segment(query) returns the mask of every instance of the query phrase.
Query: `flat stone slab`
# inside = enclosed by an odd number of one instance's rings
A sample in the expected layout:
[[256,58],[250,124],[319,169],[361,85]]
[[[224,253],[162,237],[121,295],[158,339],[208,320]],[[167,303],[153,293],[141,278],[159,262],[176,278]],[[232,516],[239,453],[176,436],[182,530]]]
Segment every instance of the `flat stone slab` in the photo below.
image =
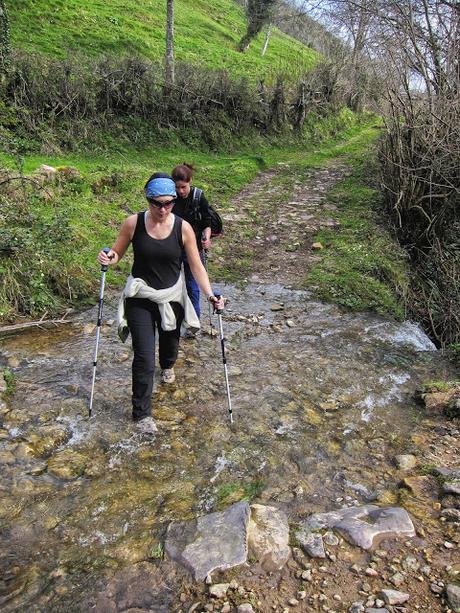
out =
[[247,502],[239,502],[220,512],[213,513],[185,522],[173,522],[168,527],[165,545],[165,551],[174,560],[187,568],[198,582],[204,580],[212,571],[228,569],[243,563],[247,560],[248,547],[247,542],[247,530],[250,517],[250,508]]
[[348,508],[326,513],[319,513],[311,516],[301,524],[300,528],[307,531],[318,530],[326,528],[331,528],[338,532],[351,543],[365,549],[370,549],[384,538],[392,538],[400,536],[409,537],[415,536],[415,530],[412,522],[406,510],[398,507],[390,507],[382,508],[375,505],[366,505],[361,507]]
[[254,503],[251,507],[251,518],[248,528],[248,544],[251,554],[255,556],[263,568],[268,571],[280,570],[285,565],[291,554],[289,543],[289,529],[288,520],[286,514],[274,507],[266,506]]

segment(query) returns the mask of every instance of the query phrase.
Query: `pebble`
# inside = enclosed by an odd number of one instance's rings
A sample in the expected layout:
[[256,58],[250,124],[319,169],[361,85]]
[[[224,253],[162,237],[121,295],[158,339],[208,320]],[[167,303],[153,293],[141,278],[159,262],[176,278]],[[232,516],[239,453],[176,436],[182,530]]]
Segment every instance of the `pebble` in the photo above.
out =
[[447,541],[444,542],[444,547],[447,549],[452,549],[456,546],[452,543]]
[[381,604],[397,605],[402,604],[410,599],[410,595],[406,593],[390,589],[383,589],[378,593],[378,597],[382,598],[385,602]]
[[403,574],[399,572],[396,572],[390,579],[391,583],[393,583],[393,585],[398,586],[402,584],[404,582],[405,578]]
[[372,576],[374,577],[378,576],[378,570],[377,572],[374,568],[368,567],[367,569],[366,567],[365,574],[368,576]]
[[225,597],[228,590],[230,584],[226,583],[224,584],[216,584],[209,587],[209,593],[212,597],[217,599],[221,599]]
[[252,605],[249,603],[243,603],[238,606],[237,611],[239,613],[254,613],[254,611]]

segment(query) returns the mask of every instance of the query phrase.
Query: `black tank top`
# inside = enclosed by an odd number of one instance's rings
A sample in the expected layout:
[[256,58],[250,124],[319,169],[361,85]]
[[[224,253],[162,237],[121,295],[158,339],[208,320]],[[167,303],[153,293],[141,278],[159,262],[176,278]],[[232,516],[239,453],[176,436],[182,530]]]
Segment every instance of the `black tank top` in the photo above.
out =
[[145,211],[138,213],[136,226],[132,241],[134,256],[134,261],[131,273],[133,277],[142,279],[151,287],[155,289],[163,289],[173,286],[179,278],[181,267],[181,256],[183,247],[182,236],[182,219],[174,215],[173,229],[166,239],[156,239],[148,235],[145,224]]

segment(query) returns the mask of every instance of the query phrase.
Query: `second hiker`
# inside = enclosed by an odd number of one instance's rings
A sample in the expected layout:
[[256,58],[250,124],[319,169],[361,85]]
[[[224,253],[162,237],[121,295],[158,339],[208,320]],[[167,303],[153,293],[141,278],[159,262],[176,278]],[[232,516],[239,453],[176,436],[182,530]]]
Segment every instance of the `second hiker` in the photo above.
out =
[[[193,165],[185,163],[174,167],[171,174],[175,184],[177,196],[172,212],[188,222],[193,228],[201,261],[204,262],[204,250],[208,250],[211,245],[211,213],[208,201],[201,190],[191,185],[194,172]],[[198,317],[200,317],[200,290],[191,270],[186,252],[183,256],[184,270],[188,294]],[[189,331],[187,336],[192,336]]]

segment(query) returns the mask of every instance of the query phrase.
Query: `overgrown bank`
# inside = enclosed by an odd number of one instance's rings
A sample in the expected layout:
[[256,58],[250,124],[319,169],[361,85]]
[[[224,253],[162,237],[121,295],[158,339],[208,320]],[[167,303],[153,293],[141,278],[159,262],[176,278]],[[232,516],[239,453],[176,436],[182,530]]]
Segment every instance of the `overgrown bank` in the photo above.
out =
[[[0,264],[3,272],[0,290],[0,318],[9,320],[20,314],[34,317],[48,310],[48,313],[95,298],[98,279],[95,255],[103,244],[111,244],[121,221],[128,213],[142,210],[144,204],[140,188],[154,167],[169,170],[180,159],[193,159],[199,168],[196,179],[224,215],[231,209],[230,199],[261,170],[282,161],[293,162],[306,154],[305,145],[296,149],[278,149],[267,146],[255,153],[226,154],[192,153],[186,149],[162,149],[151,155],[150,151],[127,151],[107,157],[69,155],[58,158],[39,156],[25,158],[23,172],[4,171],[1,183],[2,215],[0,219]],[[317,147],[320,140],[335,133],[336,142],[345,142],[363,129],[356,117],[347,111],[315,125],[316,137],[310,137],[310,149]],[[111,272],[110,283],[121,283],[129,265],[128,257],[116,271]],[[45,162],[57,167],[58,173],[36,173],[30,171]],[[222,278],[226,274],[222,268],[213,272]]]

